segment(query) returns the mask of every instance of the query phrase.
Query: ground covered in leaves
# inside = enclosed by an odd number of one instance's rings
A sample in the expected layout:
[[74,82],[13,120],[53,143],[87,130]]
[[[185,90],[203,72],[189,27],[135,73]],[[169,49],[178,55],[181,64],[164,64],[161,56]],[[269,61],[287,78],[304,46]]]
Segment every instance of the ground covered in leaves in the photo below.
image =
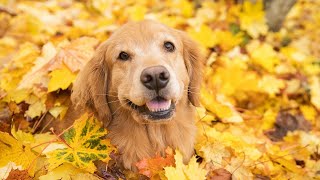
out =
[[[261,1],[253,5],[246,1],[242,4],[235,4],[231,1],[200,1],[190,2],[186,0],[164,1],[153,0],[125,1],[106,0],[68,1],[57,0],[43,1],[10,1],[0,0],[0,11],[0,179],[96,179],[137,178],[137,174],[127,171],[123,172],[113,169],[106,171],[99,176],[93,173],[98,169],[92,161],[99,160],[108,162],[115,148],[106,140],[101,138],[107,133],[95,119],[85,114],[70,127],[58,135],[53,128],[50,132],[44,132],[45,127],[39,125],[45,116],[51,115],[51,121],[61,121],[70,106],[69,96],[72,84],[78,72],[91,58],[97,45],[108,38],[112,32],[127,21],[146,19],[155,19],[169,26],[186,31],[194,40],[198,41],[207,57],[204,79],[201,92],[202,107],[198,109],[198,135],[195,150],[196,154],[187,165],[182,163],[182,155],[177,151],[168,148],[166,157],[157,157],[143,160],[137,164],[140,174],[156,179],[320,179],[320,45],[320,2],[315,0],[299,0],[291,10],[279,32],[268,31]],[[49,127],[50,123],[44,126]]]

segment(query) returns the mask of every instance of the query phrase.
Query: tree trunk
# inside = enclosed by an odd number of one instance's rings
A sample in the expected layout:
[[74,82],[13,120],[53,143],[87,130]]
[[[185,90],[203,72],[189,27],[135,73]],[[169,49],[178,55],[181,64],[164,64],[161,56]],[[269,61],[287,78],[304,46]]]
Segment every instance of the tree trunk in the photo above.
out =
[[263,3],[264,3],[264,7],[266,14],[267,23],[271,31],[279,31],[286,16],[289,11],[295,3],[298,0],[264,0]]

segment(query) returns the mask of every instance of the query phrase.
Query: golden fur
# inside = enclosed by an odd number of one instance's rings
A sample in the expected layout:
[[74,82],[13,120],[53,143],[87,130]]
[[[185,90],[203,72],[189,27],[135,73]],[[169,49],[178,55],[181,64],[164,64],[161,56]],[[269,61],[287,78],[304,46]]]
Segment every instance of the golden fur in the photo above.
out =
[[[121,164],[128,169],[135,169],[135,163],[143,158],[148,158],[153,156],[157,153],[163,154],[166,147],[169,146],[182,152],[186,161],[191,157],[194,151],[194,145],[196,130],[194,122],[195,112],[194,106],[199,105],[199,90],[201,79],[202,58],[196,44],[184,33],[153,21],[147,20],[141,22],[129,23],[123,26],[118,30],[106,41],[99,46],[94,56],[80,73],[73,87],[72,102],[76,104],[78,108],[85,108],[93,111],[98,118],[103,121],[109,132],[108,137],[114,145],[116,145],[119,151]],[[136,105],[141,106],[155,97],[156,93],[142,86],[139,79],[142,70],[148,67],[161,65],[168,69],[170,76],[170,80],[166,88],[160,91],[162,96],[172,100],[176,105],[173,116],[167,119],[156,121],[151,120],[131,108],[127,104],[127,99],[131,101]],[[163,41],[171,41],[175,46],[175,51],[170,53],[163,50]],[[117,59],[121,51],[126,51],[131,55],[131,59],[127,61],[122,61]]]

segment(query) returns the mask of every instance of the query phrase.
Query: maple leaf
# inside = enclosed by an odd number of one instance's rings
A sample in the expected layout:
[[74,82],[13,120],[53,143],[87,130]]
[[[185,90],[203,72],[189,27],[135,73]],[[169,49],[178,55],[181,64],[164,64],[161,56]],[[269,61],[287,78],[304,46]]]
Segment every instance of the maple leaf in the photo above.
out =
[[311,92],[311,103],[313,103],[315,107],[319,110],[320,110],[320,89],[319,91],[320,87],[320,78],[316,76],[312,76],[310,80],[311,88],[310,86]]
[[191,2],[186,0],[175,0],[173,1],[167,1],[167,5],[172,8],[171,9],[171,10],[173,13],[180,14],[185,17],[189,17],[192,16],[193,12],[193,7],[191,6],[193,6]]
[[[320,19],[319,13],[320,1],[297,1],[290,11],[279,32],[268,32],[262,0],[237,3],[233,1],[197,1],[179,0],[158,2],[145,0],[137,1],[96,0],[60,2],[56,0],[46,1],[5,1],[1,4],[0,20],[0,130],[10,131],[10,123],[20,127],[26,126],[19,122],[24,116],[27,120],[41,116],[45,112],[49,112],[53,117],[62,119],[69,106],[69,94],[64,91],[57,93],[52,92],[70,87],[75,75],[90,59],[99,41],[105,41],[120,25],[133,20],[152,19],[186,32],[201,45],[203,51],[209,57],[206,63],[201,100],[203,107],[197,109],[199,119],[196,124],[199,130],[195,147],[197,153],[204,161],[193,165],[207,168],[209,172],[207,178],[237,179],[264,178],[271,177],[275,179],[303,179],[318,178],[320,169],[318,145],[320,141],[318,127],[320,104],[319,77],[320,69],[319,52],[320,35],[318,31]],[[22,159],[26,159],[26,151],[31,150],[40,154],[35,163],[37,168],[31,167],[29,174],[36,168],[35,179],[70,179],[97,179],[97,177],[85,170],[72,165],[67,159],[55,169],[47,169],[50,154],[57,152],[71,152],[70,143],[62,143],[58,136],[47,134],[30,134],[12,128],[11,133],[18,146],[8,146],[11,152],[18,152]],[[277,117],[278,111],[287,110],[295,117],[305,117],[306,121],[301,121],[300,125],[312,125],[311,130],[303,131],[288,131],[281,141],[273,143],[263,133],[278,126]],[[168,157],[164,158],[158,156],[151,159],[145,159],[139,163],[141,173],[155,179],[166,179],[167,173],[161,169]],[[9,153],[9,157],[0,160],[0,179],[4,172],[14,169],[24,170],[24,179],[29,178],[24,167],[15,162],[21,160]],[[188,172],[196,174],[189,165],[180,164],[171,175],[175,179],[199,179],[198,177],[188,176]],[[136,179],[138,175],[128,170],[125,174],[127,179]],[[84,151],[82,140],[78,139],[79,145],[74,145]],[[282,119],[293,123],[291,116],[287,116]],[[13,178],[18,179],[22,171],[17,171]],[[0,147],[6,139],[0,134]],[[289,127],[285,124],[280,124],[286,132]],[[0,149],[1,159],[4,150]]]
[[[18,87],[20,89],[27,88],[31,88],[35,84],[40,84],[44,87],[47,87],[48,80],[47,73],[54,70],[62,68],[64,64],[70,69],[72,73],[67,73],[70,75],[79,70],[83,68],[86,63],[90,60],[93,55],[95,47],[98,43],[98,39],[86,37],[82,37],[71,42],[65,41],[60,43],[56,49],[51,42],[44,45],[42,51],[42,57],[36,58],[35,65],[30,72],[25,75],[21,81]],[[58,72],[53,72],[53,75],[57,76],[57,74],[66,73],[67,71]]]
[[101,160],[105,162],[109,162],[109,154],[116,149],[111,145],[109,140],[105,139],[100,139],[108,133],[95,118],[88,116],[88,114],[85,114],[75,121],[73,127],[64,133],[63,137],[68,147],[63,149],[58,149],[47,154],[49,158],[49,169],[51,170],[55,168],[64,163],[69,163],[78,168],[83,169],[91,173],[92,173],[97,169],[92,162],[96,160]]
[[207,144],[202,146],[199,151],[202,152],[204,158],[206,162],[211,162],[215,164],[217,166],[221,166],[223,158],[232,156],[231,155],[229,151],[228,151],[224,145],[218,142],[213,142],[215,143],[207,143]]
[[35,141],[35,140],[32,134],[31,133],[27,133],[20,130],[17,130],[16,132],[14,125],[11,130],[11,133],[14,138],[19,141],[23,144],[31,143]]
[[32,180],[32,178],[28,175],[28,171],[24,170],[20,170],[16,169],[15,170],[11,170],[8,177],[7,176],[7,180],[14,180],[19,179],[28,180]]
[[48,86],[48,92],[52,92],[57,90],[61,88],[63,90],[68,88],[75,79],[76,78],[76,74],[71,72],[67,67],[63,66],[59,69],[57,69],[51,72],[50,75],[51,77]]
[[6,179],[11,171],[14,170],[19,169],[17,170],[22,170],[22,166],[20,165],[21,166],[17,166],[14,162],[10,162],[5,166],[0,168],[0,178],[2,179]]
[[231,103],[226,100],[223,95],[217,95],[217,97],[216,97],[203,88],[201,90],[201,101],[205,107],[209,110],[214,113],[225,122],[231,122],[238,123],[243,121],[242,117],[236,112]]
[[275,67],[280,61],[277,54],[271,45],[267,43],[260,43],[259,41],[255,40],[248,44],[246,48],[252,58],[251,60],[256,64],[261,66],[265,69],[270,72],[274,72]]
[[165,158],[158,155],[156,157],[142,160],[135,164],[139,170],[139,173],[144,175],[152,179],[153,178],[161,173],[161,172],[165,166],[170,166],[174,165],[173,149],[172,151],[172,149],[168,147],[165,152],[166,152],[166,156]]
[[246,30],[250,36],[251,35],[253,38],[257,38],[260,34],[264,35],[267,33],[268,29],[267,24],[266,26],[265,14],[263,10],[263,7],[262,0],[260,0],[255,3],[251,3],[250,1],[244,1],[242,8],[243,8],[242,12],[240,12],[239,17],[241,19],[240,23],[241,29]]
[[40,176],[39,179],[40,180],[48,180],[65,179],[69,179],[69,180],[73,179],[72,176],[75,176],[80,173],[85,173],[85,171],[77,168],[73,166],[70,164],[65,163],[58,167],[52,170],[45,175]]
[[212,47],[218,43],[216,38],[214,37],[214,33],[212,29],[206,25],[201,25],[201,26],[194,28],[189,28],[187,31],[190,36],[195,40],[200,43],[200,44],[206,48],[208,48]]
[[165,175],[168,179],[169,180],[173,180],[177,179],[182,180],[193,179],[197,179],[201,180],[202,179],[206,179],[207,172],[204,168],[203,170],[196,161],[196,157],[194,156],[193,156],[187,166],[183,164],[183,159],[182,154],[178,151],[176,149],[176,153],[174,157],[175,161],[175,167],[165,167]]
[[[16,165],[20,165],[25,169],[27,169],[36,157],[34,153],[31,150],[30,145],[26,144],[25,145],[8,134],[9,133],[0,132],[0,167],[4,166],[5,165],[10,162],[14,162]],[[32,168],[30,169],[29,170],[29,174],[33,176],[33,168]]]
[[225,169],[229,171],[232,175],[232,179],[243,180],[252,179],[253,177],[253,175],[250,170],[243,165],[244,161],[243,159],[239,158],[232,158],[230,165],[227,165]]
[[274,95],[280,92],[280,89],[284,88],[285,84],[283,80],[275,78],[274,76],[266,75],[267,76],[263,76],[261,80],[259,81],[258,86],[261,90],[262,92],[266,92],[267,93],[272,97],[276,96]]
[[127,9],[128,17],[134,21],[136,21],[143,20],[146,12],[147,12],[147,8],[145,6],[137,4],[138,5],[132,6]]
[[29,95],[25,100],[26,103],[30,104],[28,110],[24,113],[28,116],[32,118],[39,116],[46,111],[45,101],[46,97],[44,94],[41,98],[40,98],[32,94],[33,95]]

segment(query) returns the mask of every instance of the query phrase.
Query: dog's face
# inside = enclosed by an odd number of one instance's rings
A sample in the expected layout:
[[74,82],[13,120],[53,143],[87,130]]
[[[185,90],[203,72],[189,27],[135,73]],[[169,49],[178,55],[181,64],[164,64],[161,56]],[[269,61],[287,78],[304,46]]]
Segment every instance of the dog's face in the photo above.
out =
[[184,94],[186,94],[189,82],[189,78],[183,56],[183,46],[182,41],[177,32],[157,23],[148,22],[137,24],[127,24],[117,31],[109,40],[110,45],[108,47],[107,56],[113,65],[111,72],[111,81],[109,93],[115,95],[115,91],[122,106],[133,112],[135,120],[141,121],[142,120],[150,122],[161,122],[170,120],[174,113],[176,104],[181,100]]
[[176,106],[190,106],[189,100],[193,105],[198,105],[198,93],[200,82],[200,71],[201,59],[195,43],[181,32],[152,21],[144,21],[137,23],[129,23],[123,26],[118,30],[105,42],[99,47],[94,57],[80,74],[74,86],[74,90],[72,97],[78,104],[84,102],[100,116],[111,116],[122,108],[130,112],[135,120],[140,123],[156,123],[169,121],[174,117]]

